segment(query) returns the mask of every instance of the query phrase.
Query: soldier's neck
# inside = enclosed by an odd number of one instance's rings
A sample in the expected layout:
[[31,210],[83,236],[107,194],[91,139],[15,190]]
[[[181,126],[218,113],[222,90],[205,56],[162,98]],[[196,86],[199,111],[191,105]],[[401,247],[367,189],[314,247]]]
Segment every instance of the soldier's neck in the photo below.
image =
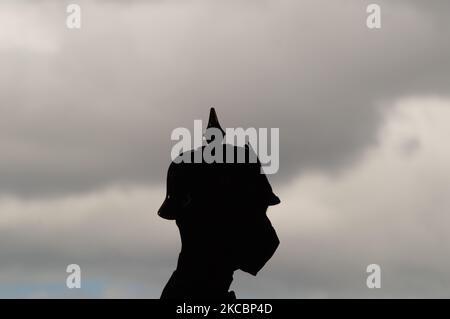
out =
[[196,279],[199,283],[207,283],[207,285],[214,283],[214,288],[223,291],[224,293],[228,292],[233,279],[234,268],[228,265],[220,258],[216,258],[217,256],[203,252],[202,253],[184,250],[182,250],[178,259],[177,272],[179,272],[186,276],[191,276]]

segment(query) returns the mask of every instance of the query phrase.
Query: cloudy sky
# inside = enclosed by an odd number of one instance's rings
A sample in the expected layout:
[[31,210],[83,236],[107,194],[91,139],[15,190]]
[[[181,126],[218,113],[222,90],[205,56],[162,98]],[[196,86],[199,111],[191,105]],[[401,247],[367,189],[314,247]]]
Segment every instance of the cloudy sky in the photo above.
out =
[[[1,0],[0,11],[0,297],[116,297],[157,298],[175,267],[180,244],[176,225],[155,215],[165,195],[165,175],[170,159],[170,134],[175,127],[193,128],[194,119],[207,119],[209,107],[215,106],[224,127],[276,127],[280,129],[280,171],[269,177],[282,203],[268,211],[282,243],[277,252],[256,278],[238,271],[233,286],[239,297],[293,298],[372,297],[450,297],[450,96],[450,2],[446,0],[421,1],[309,0],[190,0],[128,1],[108,0],[74,1],[40,0]],[[82,8],[82,29],[66,29],[66,5],[77,2]],[[68,290],[65,285],[67,264],[80,264],[82,272],[82,289]],[[382,29],[371,30],[366,27],[366,6],[373,2],[381,6]],[[366,266],[373,263],[382,266],[382,289],[366,288]]]

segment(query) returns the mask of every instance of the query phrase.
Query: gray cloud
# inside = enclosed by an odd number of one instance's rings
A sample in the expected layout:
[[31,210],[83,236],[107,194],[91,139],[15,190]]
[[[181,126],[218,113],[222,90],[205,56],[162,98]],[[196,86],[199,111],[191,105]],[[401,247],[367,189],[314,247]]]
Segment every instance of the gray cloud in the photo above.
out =
[[[155,214],[164,189],[115,188],[79,197],[75,196],[48,200],[34,200],[25,202],[12,198],[3,198],[0,202],[0,257],[2,261],[0,265],[0,296],[13,297],[33,297],[42,293],[44,297],[100,297],[108,295],[108,290],[118,286],[122,290],[130,286],[131,292],[127,292],[128,296],[134,294],[138,297],[158,297],[164,282],[169,277],[177,258],[176,252],[179,247],[176,230],[171,223],[165,222]],[[65,285],[67,265],[73,263],[80,264],[84,288],[80,291],[69,291]]]
[[[408,5],[406,11],[402,6],[383,2],[383,29],[370,32],[365,26],[365,6],[357,1],[349,6],[325,1],[321,6],[312,1],[296,2],[233,3],[228,4],[199,1],[146,3],[136,2],[133,6],[94,2],[81,2],[83,10],[83,28],[79,31],[65,30],[65,7],[50,0],[34,4],[22,2],[28,13],[10,37],[26,37],[32,28],[41,41],[24,41],[2,50],[0,84],[2,88],[0,125],[2,154],[0,158],[1,192],[25,195],[46,195],[84,191],[117,183],[145,184],[162,183],[169,159],[171,130],[179,126],[192,127],[194,119],[206,119],[209,106],[215,105],[225,126],[281,127],[281,169],[275,180],[283,179],[310,168],[330,170],[349,165],[366,146],[374,142],[374,135],[380,122],[379,111],[387,100],[413,92],[448,94],[449,65],[447,58],[450,49],[445,35],[429,16]],[[9,2],[2,7],[10,19],[20,19],[21,8]]]
[[[280,237],[281,244],[275,255],[256,278],[237,271],[233,286],[239,297],[291,298],[334,297],[448,297],[450,285],[448,274],[450,259],[447,253],[450,240],[448,229],[450,203],[448,193],[450,152],[447,148],[437,147],[450,130],[447,124],[450,119],[450,100],[413,99],[398,102],[395,108],[388,112],[375,146],[369,149],[358,164],[338,176],[331,177],[319,172],[311,172],[276,190],[283,199],[281,205],[270,208],[269,215]],[[26,297],[158,297],[175,266],[180,243],[175,225],[160,218],[155,214],[165,189],[159,188],[115,188],[80,196],[72,196],[55,199],[31,200],[4,198],[0,201],[0,280],[0,295]],[[64,287],[66,265],[76,263],[81,266],[83,288],[79,291],[70,291]],[[378,263],[382,270],[382,289],[370,291],[365,285],[367,264]],[[412,135],[421,141],[421,147],[406,158],[397,147]]]

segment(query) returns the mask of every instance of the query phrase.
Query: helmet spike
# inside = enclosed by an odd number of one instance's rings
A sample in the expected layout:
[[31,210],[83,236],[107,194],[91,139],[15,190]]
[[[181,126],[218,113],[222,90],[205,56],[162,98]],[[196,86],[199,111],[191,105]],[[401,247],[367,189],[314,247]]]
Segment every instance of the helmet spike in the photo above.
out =
[[209,119],[207,127],[207,129],[210,128],[218,128],[225,136],[225,132],[220,125],[216,112],[214,107],[211,107],[210,110]]

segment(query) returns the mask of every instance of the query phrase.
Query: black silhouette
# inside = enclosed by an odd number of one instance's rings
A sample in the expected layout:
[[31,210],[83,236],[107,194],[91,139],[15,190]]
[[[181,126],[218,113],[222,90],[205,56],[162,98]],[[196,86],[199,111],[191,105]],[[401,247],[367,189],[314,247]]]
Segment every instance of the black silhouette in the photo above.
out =
[[[223,143],[224,153],[234,151],[235,163],[194,163],[195,152],[203,152],[204,147],[189,152],[192,159],[191,163],[177,163],[172,162],[168,170],[167,183],[167,195],[158,213],[164,219],[175,220],[180,232],[182,246],[177,266],[161,295],[161,299],[235,299],[234,292],[228,291],[233,278],[234,271],[238,269],[256,275],[274,253],[279,244],[279,240],[266,214],[267,206],[279,204],[280,200],[273,192],[267,178],[261,171],[261,163],[248,163],[252,150],[247,145],[243,148]],[[208,127],[214,127],[219,129],[224,133],[212,107]],[[245,152],[247,163],[236,163],[238,150]]]

